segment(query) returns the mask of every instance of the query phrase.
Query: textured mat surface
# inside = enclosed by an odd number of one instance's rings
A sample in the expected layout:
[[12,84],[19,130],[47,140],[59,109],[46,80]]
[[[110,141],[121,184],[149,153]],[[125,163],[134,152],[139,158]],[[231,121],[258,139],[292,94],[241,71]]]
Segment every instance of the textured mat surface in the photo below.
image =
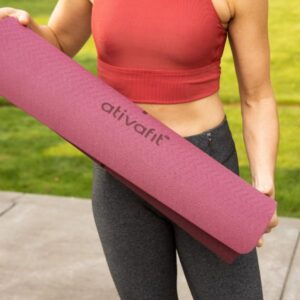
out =
[[238,255],[250,252],[255,246],[264,231],[276,208],[277,202],[258,191],[240,177],[156,119],[146,113],[142,109],[39,36],[28,28],[19,24],[15,18],[7,17],[0,21],[0,95],[32,116],[75,146],[92,159],[104,165],[107,170],[197,239],[227,263],[232,263]]

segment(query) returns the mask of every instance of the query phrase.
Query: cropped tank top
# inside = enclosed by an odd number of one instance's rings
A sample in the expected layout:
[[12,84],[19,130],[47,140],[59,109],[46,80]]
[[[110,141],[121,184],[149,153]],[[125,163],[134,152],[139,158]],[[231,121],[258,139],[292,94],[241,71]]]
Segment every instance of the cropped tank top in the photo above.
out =
[[196,100],[212,94],[219,90],[221,67],[221,60],[227,36],[227,29],[224,28],[211,0],[94,0],[91,22],[92,34],[97,54],[97,75],[108,84],[134,102],[153,103],[180,103]]

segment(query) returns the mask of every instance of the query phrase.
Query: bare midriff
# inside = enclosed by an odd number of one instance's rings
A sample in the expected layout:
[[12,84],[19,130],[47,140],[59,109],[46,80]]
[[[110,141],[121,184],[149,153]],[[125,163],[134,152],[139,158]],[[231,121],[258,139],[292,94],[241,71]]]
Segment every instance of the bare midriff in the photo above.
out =
[[180,135],[184,137],[201,133],[201,132],[206,131],[220,124],[224,118],[225,112],[220,98],[218,92],[217,92],[209,96],[193,101],[182,103],[170,104],[134,103],[136,104],[152,116],[160,121],[165,125]]

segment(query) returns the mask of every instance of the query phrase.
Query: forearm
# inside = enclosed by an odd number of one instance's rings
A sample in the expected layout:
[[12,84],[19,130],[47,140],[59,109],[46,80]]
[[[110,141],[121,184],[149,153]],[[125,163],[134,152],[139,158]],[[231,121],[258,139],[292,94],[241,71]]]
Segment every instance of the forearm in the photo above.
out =
[[58,38],[54,31],[47,25],[40,25],[31,18],[30,28],[50,43],[62,51],[64,51]]
[[61,44],[58,38],[57,34],[55,34],[54,30],[50,27],[47,25],[41,25],[40,24],[39,29],[41,33],[42,38],[43,37],[50,43],[59,49],[63,52],[64,52],[64,49],[63,49]]
[[90,36],[90,30],[89,25],[83,27],[81,31],[77,30],[77,32],[70,32],[62,30],[58,31],[54,28],[53,23],[50,27],[50,24],[44,25],[40,25],[32,19],[29,27],[43,38],[60,50],[72,58],[81,48]]
[[267,98],[263,98],[259,100],[248,102],[242,105],[243,131],[243,136],[250,168],[252,184],[257,187],[268,188],[274,185],[274,180],[278,148],[279,138],[279,123],[276,102],[273,96]]
[[11,15],[17,18],[22,25],[26,26],[70,57],[74,57],[77,53],[87,41],[91,34],[91,17],[93,4],[89,1],[84,1],[80,0],[68,1],[63,0],[58,1],[48,21],[47,25],[39,25],[30,14],[26,11],[9,7],[0,8],[0,18]]

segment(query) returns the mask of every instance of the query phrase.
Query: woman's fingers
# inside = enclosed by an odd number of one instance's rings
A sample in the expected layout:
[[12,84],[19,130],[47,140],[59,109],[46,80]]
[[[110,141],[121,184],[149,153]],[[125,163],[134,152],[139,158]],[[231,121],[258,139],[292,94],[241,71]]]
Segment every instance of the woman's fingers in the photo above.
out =
[[272,228],[270,228],[268,227],[265,232],[266,233],[267,233],[271,232]]
[[8,16],[16,18],[21,24],[27,26],[31,24],[31,18],[30,14],[26,11],[25,10],[17,9],[10,7],[3,7],[1,8],[0,9],[0,19],[2,19]]
[[263,244],[263,237],[261,237],[258,241],[256,246],[259,247],[261,247]]
[[276,209],[270,221],[270,224],[269,224],[271,228],[275,227],[279,224],[279,220],[277,214],[277,212]]
[[[268,233],[272,231],[272,228],[276,227],[279,223],[279,220],[277,215],[277,211],[276,210],[272,217],[264,233]],[[262,237],[258,240],[257,245],[257,247],[261,247],[262,246],[264,241],[263,242],[263,237]]]
[[17,19],[18,17],[19,22],[26,26],[30,25],[31,19],[30,14],[25,11],[19,11],[16,15]]
[[275,211],[269,223],[268,224],[267,229],[266,227],[265,233],[267,233],[271,231],[272,229],[272,228],[276,227],[279,223],[279,220],[277,215],[277,211]]

